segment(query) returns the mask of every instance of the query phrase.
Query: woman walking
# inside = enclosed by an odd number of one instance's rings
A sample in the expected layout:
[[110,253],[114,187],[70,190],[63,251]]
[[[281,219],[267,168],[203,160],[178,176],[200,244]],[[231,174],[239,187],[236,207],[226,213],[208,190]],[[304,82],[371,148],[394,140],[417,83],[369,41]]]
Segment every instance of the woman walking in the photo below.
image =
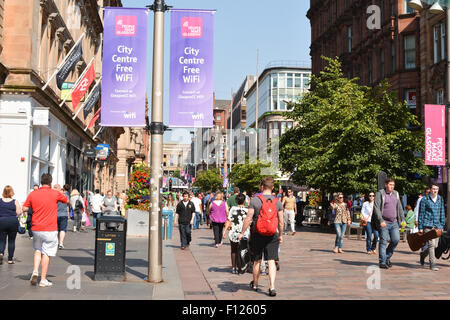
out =
[[0,200],[0,264],[4,263],[3,262],[3,257],[6,246],[6,242],[8,239],[8,264],[15,264],[14,256],[15,246],[15,241],[19,225],[18,216],[22,213],[22,209],[18,201],[13,199],[14,194],[14,190],[11,186],[7,185],[3,191],[2,197]]
[[[237,257],[239,249],[239,242],[238,237],[242,230],[243,224],[248,212],[248,208],[245,208],[245,202],[246,198],[244,194],[241,193],[236,196],[236,200],[237,206],[233,206],[230,210],[226,224],[226,226],[230,226],[229,237],[231,249],[232,274],[238,274],[237,267]],[[244,234],[243,239],[248,240],[250,235],[250,231],[251,230],[247,229]],[[223,238],[226,238],[227,227],[223,232]]]
[[[374,201],[375,197],[375,193],[370,191],[369,196],[369,200],[364,202],[362,208],[361,212],[362,216],[361,221],[364,226],[366,234],[366,246],[367,254],[371,255],[376,254],[376,248],[379,238],[379,234],[377,230],[373,227],[371,219],[372,219]],[[372,233],[373,235],[373,241],[372,238]]]
[[213,200],[209,207],[209,216],[211,221],[214,234],[215,244],[216,249],[222,245],[222,239],[223,229],[224,225],[227,220],[228,211],[228,207],[225,201],[223,201],[223,192],[219,191],[216,194],[214,202]]
[[335,247],[333,251],[335,253],[345,253],[342,249],[342,244],[347,225],[350,226],[351,222],[350,213],[347,207],[347,205],[344,201],[344,197],[342,193],[338,193],[337,196],[338,196],[337,203],[331,203],[331,208],[335,210],[335,218],[334,223],[336,231],[336,236]]
[[[113,196],[112,190],[108,190],[106,196],[102,202],[101,207],[103,216],[108,216],[119,215],[118,210],[118,206],[117,201]],[[111,222],[107,223],[107,228],[112,229],[110,230],[115,230],[118,226],[116,222]]]
[[79,192],[77,189],[73,189],[70,195],[70,202],[73,212],[74,225],[73,230],[75,232],[79,232],[81,231],[82,221],[82,215],[85,209],[85,206],[84,201]]

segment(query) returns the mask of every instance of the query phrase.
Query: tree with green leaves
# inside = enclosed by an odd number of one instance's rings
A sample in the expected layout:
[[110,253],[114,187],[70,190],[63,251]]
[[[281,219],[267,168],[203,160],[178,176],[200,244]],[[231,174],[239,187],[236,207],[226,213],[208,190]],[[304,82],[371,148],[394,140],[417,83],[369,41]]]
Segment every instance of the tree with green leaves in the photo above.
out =
[[[270,164],[263,163],[259,161],[256,163],[247,163],[237,164],[233,165],[232,169],[229,175],[230,182],[232,183],[242,191],[247,191],[252,192],[259,191],[261,181],[264,177],[269,176],[263,171],[269,171],[266,169],[270,168]],[[276,183],[274,190],[277,190],[279,187],[279,183]]]
[[416,194],[423,190],[424,182],[414,177],[431,175],[431,171],[424,163],[424,159],[416,155],[424,153],[424,133],[420,130],[413,130],[409,128],[421,126],[416,116],[412,114],[404,102],[399,102],[396,92],[391,91],[388,82],[384,81],[374,88],[358,85],[358,78],[348,79],[343,75],[340,60],[322,57],[329,62],[320,75],[311,77],[311,90],[299,101],[293,104],[293,112],[288,116],[299,124],[285,133],[280,139],[280,165],[285,172],[292,172],[294,183],[304,184],[323,191],[353,193],[377,190],[377,175],[381,170],[396,180],[396,190],[408,194]]
[[197,173],[197,176],[193,185],[194,187],[198,187],[201,191],[205,192],[210,191],[215,191],[219,189],[222,189],[223,185],[223,181],[220,175],[220,171],[216,168],[212,168],[212,169],[201,171]]

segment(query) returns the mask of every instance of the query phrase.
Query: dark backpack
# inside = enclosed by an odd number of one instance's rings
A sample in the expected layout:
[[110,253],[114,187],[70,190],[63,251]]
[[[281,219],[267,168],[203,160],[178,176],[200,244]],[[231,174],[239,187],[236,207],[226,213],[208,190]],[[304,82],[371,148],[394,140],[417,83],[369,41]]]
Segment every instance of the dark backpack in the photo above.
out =
[[83,205],[82,201],[78,198],[76,201],[74,210],[81,211],[83,211]]
[[262,202],[261,209],[256,222],[256,231],[261,235],[266,236],[270,236],[274,235],[277,231],[278,225],[278,214],[276,206],[278,199],[274,197],[272,200],[268,200],[262,195],[257,196]]

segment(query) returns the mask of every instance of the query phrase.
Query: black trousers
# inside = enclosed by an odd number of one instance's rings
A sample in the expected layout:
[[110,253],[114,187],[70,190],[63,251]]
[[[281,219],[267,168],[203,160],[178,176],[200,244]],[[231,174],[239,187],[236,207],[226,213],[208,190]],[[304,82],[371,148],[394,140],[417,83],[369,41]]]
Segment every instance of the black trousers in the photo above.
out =
[[213,232],[214,234],[215,244],[219,244],[222,242],[222,238],[223,234],[224,223],[220,223],[212,222]]
[[15,250],[15,242],[18,229],[19,225],[18,219],[15,217],[8,217],[0,219],[0,253],[3,255],[6,247],[6,242],[8,242],[8,260],[10,261],[13,259]]
[[192,239],[191,234],[192,233],[190,224],[185,225],[183,224],[179,224],[179,226],[181,245],[183,247],[187,247],[190,243]]

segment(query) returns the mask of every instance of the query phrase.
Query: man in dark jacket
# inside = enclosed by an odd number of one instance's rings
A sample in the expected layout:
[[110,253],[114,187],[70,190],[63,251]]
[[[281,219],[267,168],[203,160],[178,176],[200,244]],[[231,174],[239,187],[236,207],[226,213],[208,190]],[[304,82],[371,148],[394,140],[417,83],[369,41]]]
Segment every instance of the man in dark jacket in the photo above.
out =
[[[399,194],[394,190],[395,184],[395,180],[391,178],[387,178],[385,182],[385,189],[378,191],[375,197],[372,220],[375,227],[380,232],[379,257],[379,266],[383,269],[389,269],[392,265],[390,260],[400,239],[399,226],[405,221],[404,214]],[[390,237],[389,245],[386,249],[387,242]]]
[[183,199],[178,204],[176,208],[175,219],[175,225],[179,225],[181,244],[181,250],[185,250],[189,246],[191,239],[192,226],[194,222],[195,214],[195,207],[193,203],[189,199],[189,193],[185,191],[183,194]]

